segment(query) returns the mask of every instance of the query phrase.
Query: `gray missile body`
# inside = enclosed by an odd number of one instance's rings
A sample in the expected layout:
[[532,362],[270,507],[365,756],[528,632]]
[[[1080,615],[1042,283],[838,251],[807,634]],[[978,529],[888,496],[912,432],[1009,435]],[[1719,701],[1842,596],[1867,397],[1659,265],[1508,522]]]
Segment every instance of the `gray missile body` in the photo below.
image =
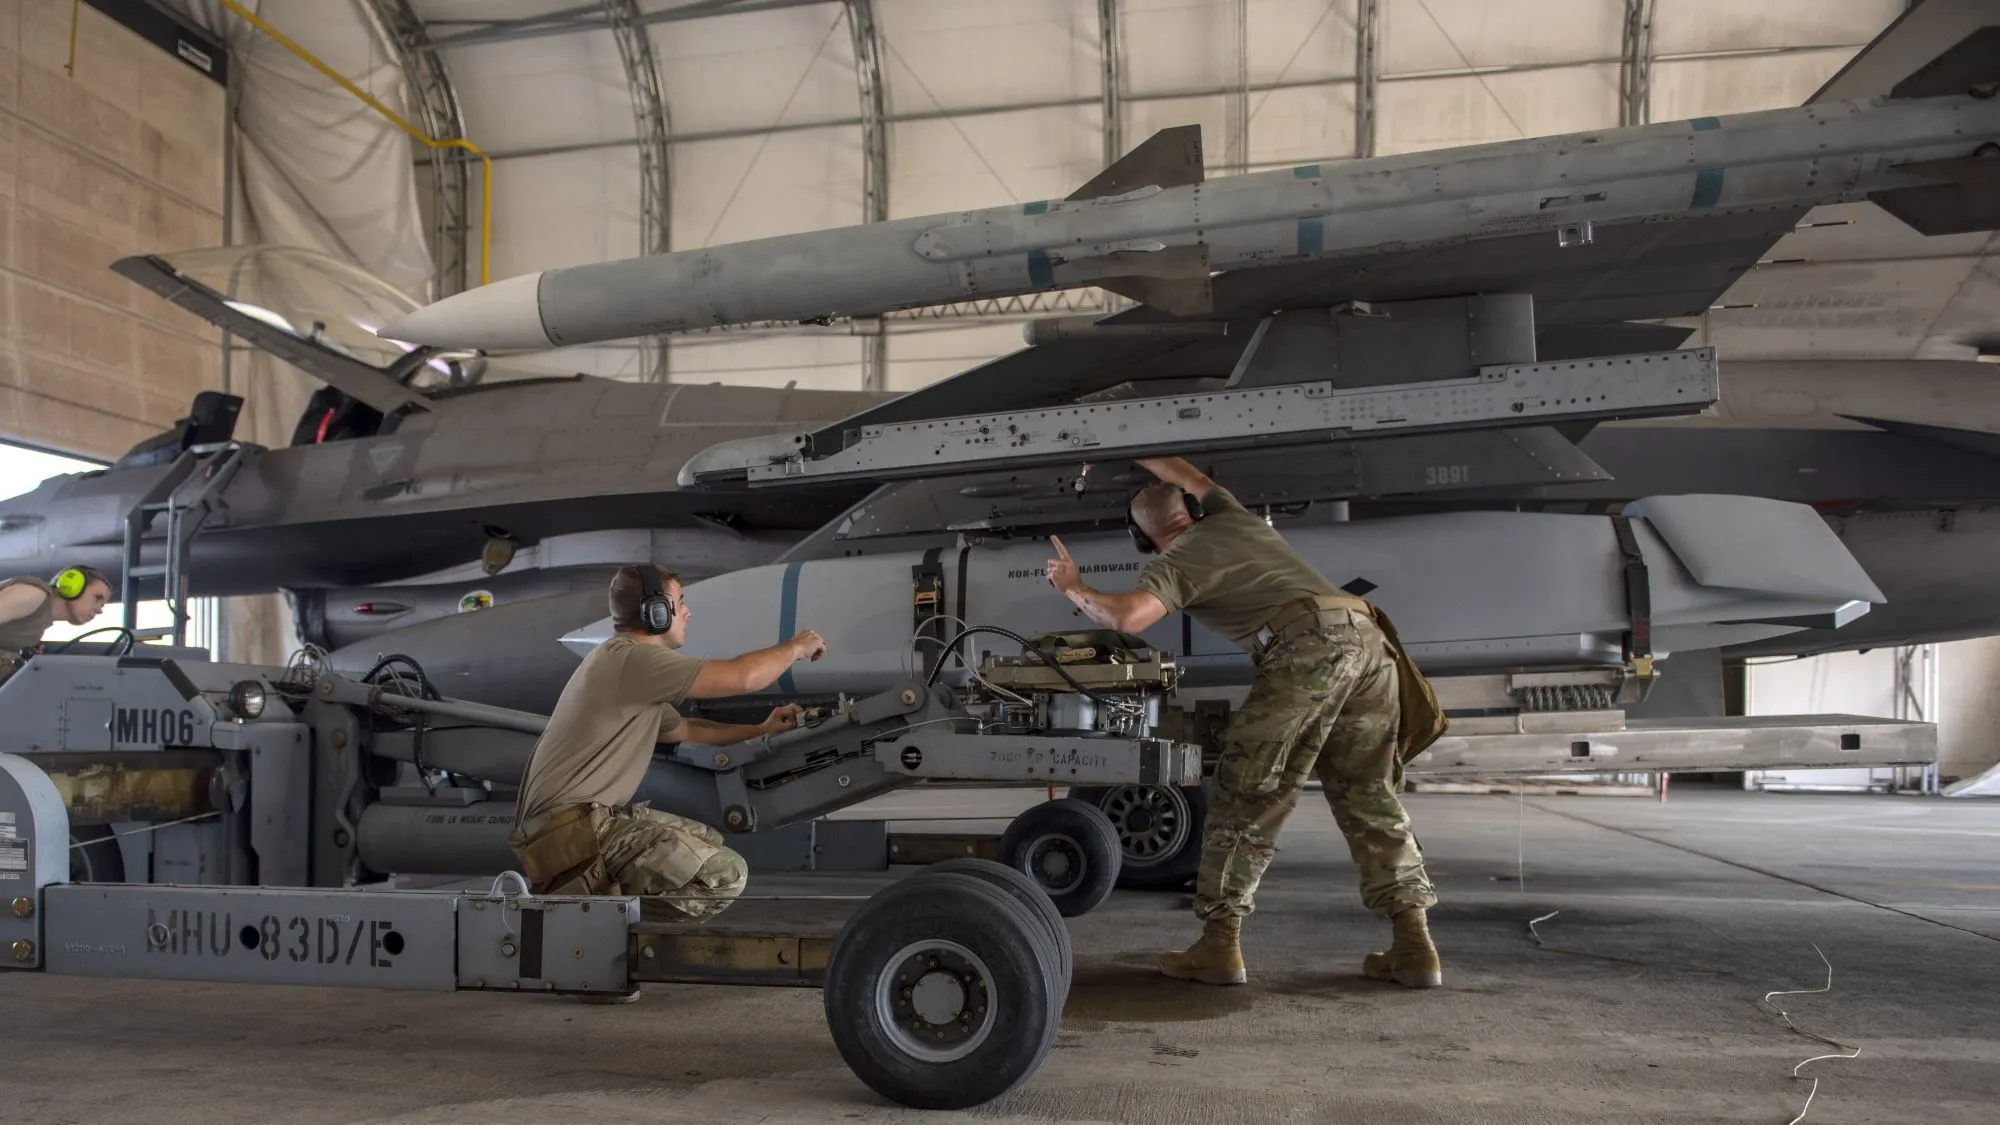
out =
[[[1616,638],[1631,626],[1617,535],[1609,517],[1550,513],[1458,512],[1286,529],[1286,539],[1334,584],[1362,592],[1391,616],[1414,661],[1434,675],[1617,664],[1622,658]],[[1653,643],[1657,653],[1720,647],[1794,631],[1810,620],[1850,620],[1885,598],[1811,507],[1748,496],[1656,496],[1626,506],[1649,574]],[[810,627],[827,639],[828,652],[818,661],[793,665],[766,695],[869,694],[922,673],[924,661],[913,639],[912,568],[925,564],[924,551],[799,561],[740,570],[685,585],[697,619],[684,654],[716,659],[767,646]],[[942,582],[941,610],[968,623],[998,625],[1023,636],[1093,628],[1046,580],[1047,542],[1029,539],[935,551]],[[1230,641],[1174,613],[1141,635],[1179,658],[1193,686],[1241,686],[1251,679],[1248,656]],[[1088,583],[1103,589],[1130,590],[1145,562],[1125,536],[1098,533],[1063,537]],[[606,617],[561,638],[578,659],[610,636],[610,620]],[[982,634],[969,637],[965,652],[1016,653],[1012,641]],[[962,686],[965,671],[949,659],[939,679]]]
[[1204,179],[1193,126],[1160,133],[1069,198],[837,228],[521,275],[449,297],[382,328],[379,335],[408,343],[494,351],[549,348],[741,323],[863,316],[957,301],[1101,284],[1177,315],[1206,312],[1209,277],[1218,272],[1528,233],[1777,206],[1817,206],[1962,181],[1970,159],[2000,141],[2000,99],[1956,96],[1838,102]]

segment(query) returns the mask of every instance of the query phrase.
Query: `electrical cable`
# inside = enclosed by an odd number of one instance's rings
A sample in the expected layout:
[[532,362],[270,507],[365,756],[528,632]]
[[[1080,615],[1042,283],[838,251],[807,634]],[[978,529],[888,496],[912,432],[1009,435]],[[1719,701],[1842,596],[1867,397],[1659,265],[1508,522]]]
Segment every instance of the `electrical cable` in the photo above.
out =
[[[372,686],[384,686],[378,678],[385,672],[389,672],[389,683],[401,691],[394,694],[411,695],[409,682],[393,669],[404,665],[414,674],[416,691],[413,697],[435,701],[443,699],[418,661],[409,655],[392,653],[382,657],[360,678]],[[429,716],[423,711],[413,711],[406,723],[412,734],[412,762],[427,793],[435,796],[436,785],[430,776],[432,772],[443,773],[447,781],[456,784],[460,783],[458,776],[448,769],[434,770],[423,761],[424,741],[430,726]],[[378,697],[378,703],[387,702]]]
[[[917,669],[911,666],[909,656],[918,651],[917,647],[920,642],[942,643],[937,637],[924,636],[933,621],[953,621],[962,627],[970,627],[968,623],[958,616],[949,614],[936,614],[911,634],[903,653],[902,668],[909,678],[916,679]],[[989,692],[1022,706],[1033,706],[1032,701],[1016,693],[993,684],[961,658],[959,663],[964,664],[970,677]],[[939,654],[939,667],[951,652],[948,648]]]
[[[990,633],[1015,641],[1024,651],[1052,669],[1077,692],[1103,706],[1116,706],[1112,702],[1086,688],[1051,656],[1034,647],[1027,639],[1007,629],[989,625],[968,625],[948,642],[947,649],[952,651],[970,671],[973,666],[956,652],[957,646],[966,636],[976,633]],[[924,683],[926,688],[934,686],[945,665],[941,659]]]
[[[1791,1030],[1806,1037],[1850,1053],[1822,1054],[1801,1061],[1792,1068],[1791,1073],[1794,1078],[1800,1077],[1799,1070],[1812,1062],[1834,1059],[1851,1059],[1859,1056],[1862,1050],[1806,1030],[1798,1026],[1785,1011],[1770,1004],[1770,997],[1784,995],[1800,995],[1825,993],[1831,991],[1833,971],[1831,964],[1815,942],[1813,947],[1827,969],[1826,985],[1816,989],[1778,990],[1766,993],[1759,1002],[1777,1012]],[[1787,1125],[1798,1125],[1805,1117],[1816,1094],[1820,1079],[1816,1075],[1806,1100],[1800,1111]]]
[[223,813],[213,811],[187,817],[172,821],[149,825],[145,827],[124,832],[115,832],[108,836],[70,844],[70,850],[80,849],[110,840],[150,833],[168,827],[221,817]]

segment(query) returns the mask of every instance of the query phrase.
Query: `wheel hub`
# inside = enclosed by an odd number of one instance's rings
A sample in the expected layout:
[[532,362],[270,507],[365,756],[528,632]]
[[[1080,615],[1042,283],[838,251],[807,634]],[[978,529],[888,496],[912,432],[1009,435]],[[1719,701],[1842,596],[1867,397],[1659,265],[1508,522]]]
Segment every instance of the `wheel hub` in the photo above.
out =
[[995,1017],[990,989],[991,974],[978,956],[956,942],[924,939],[897,951],[879,980],[876,991],[877,1018],[890,1039],[903,1052],[929,1063],[951,1062],[969,1055],[989,1036]]
[[1124,863],[1133,866],[1149,866],[1177,854],[1187,843],[1191,828],[1192,810],[1185,795],[1174,787],[1129,785],[1113,788],[1103,799],[1101,807],[1118,834]]
[[1029,867],[1037,881],[1051,894],[1061,894],[1081,884],[1087,865],[1081,849],[1076,842],[1065,837],[1052,835],[1038,838],[1029,845]]

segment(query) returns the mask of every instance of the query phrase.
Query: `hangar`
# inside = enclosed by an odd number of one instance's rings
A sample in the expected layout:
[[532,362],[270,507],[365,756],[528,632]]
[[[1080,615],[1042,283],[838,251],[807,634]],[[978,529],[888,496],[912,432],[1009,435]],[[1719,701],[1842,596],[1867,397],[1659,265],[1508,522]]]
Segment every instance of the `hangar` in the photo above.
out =
[[1995,1083],[1993,826],[1994,547],[2000,10],[1991,0],[1475,3],[1464,0],[519,0],[20,0],[0,4],[0,356],[0,579],[0,991],[10,1104],[39,1119],[418,1121],[585,1110],[613,1120],[817,1120],[966,1112],[1000,1120],[1986,1120]]

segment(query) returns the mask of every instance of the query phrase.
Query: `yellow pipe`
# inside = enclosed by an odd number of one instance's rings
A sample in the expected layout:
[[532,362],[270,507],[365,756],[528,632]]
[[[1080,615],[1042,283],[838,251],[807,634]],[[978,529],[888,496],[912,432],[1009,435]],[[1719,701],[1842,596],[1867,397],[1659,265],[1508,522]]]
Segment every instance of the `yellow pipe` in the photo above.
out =
[[73,0],[69,44],[68,58],[65,69],[68,76],[73,79],[76,55],[77,34],[81,0]]
[[479,157],[483,166],[480,282],[483,286],[490,281],[490,252],[492,165],[489,157],[470,141],[458,138],[441,140],[428,136],[282,33],[234,0],[220,0],[223,5],[326,76],[430,149],[459,148]]

